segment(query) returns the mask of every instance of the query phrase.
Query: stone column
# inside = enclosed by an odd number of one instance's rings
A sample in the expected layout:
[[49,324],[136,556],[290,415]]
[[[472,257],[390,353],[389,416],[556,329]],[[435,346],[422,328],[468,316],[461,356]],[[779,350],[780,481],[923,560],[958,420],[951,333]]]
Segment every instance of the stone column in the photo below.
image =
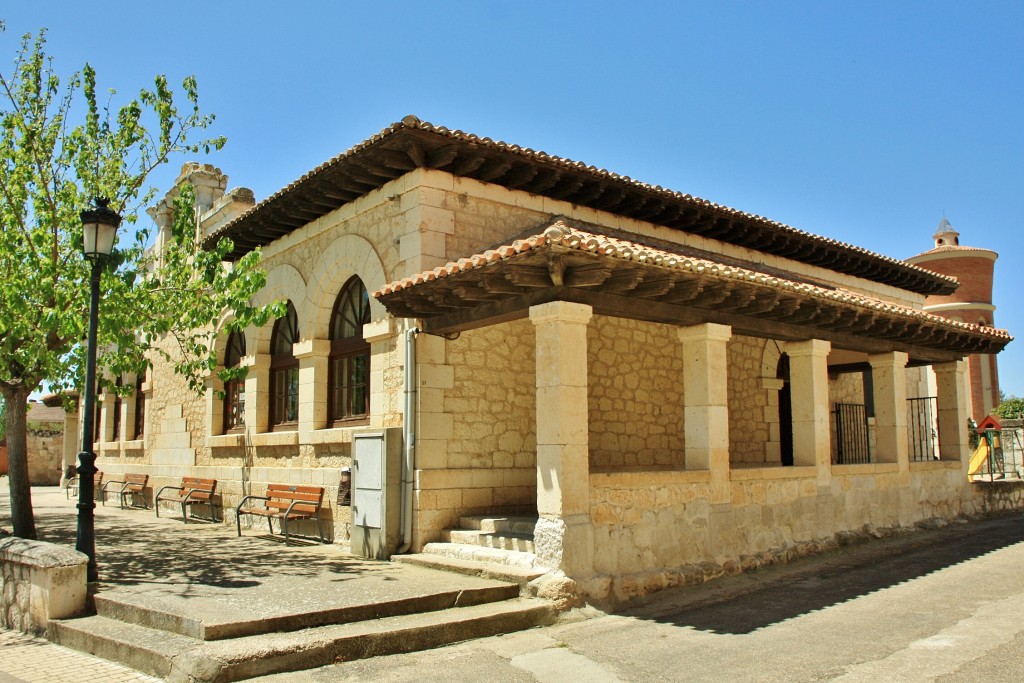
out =
[[727,371],[727,343],[731,336],[731,326],[707,323],[683,328],[678,331],[678,336],[683,345],[684,363],[684,383],[685,465],[687,470],[711,470],[711,503],[722,503],[731,501],[729,478],[729,421]]
[[389,360],[389,355],[395,352],[396,344],[401,345],[401,333],[398,328],[397,319],[390,317],[364,324],[363,337],[370,345],[370,365],[368,373],[368,389],[370,393],[370,427],[381,428],[385,426],[385,416],[389,409],[397,412],[402,408],[395,408],[394,404],[399,402],[386,389],[384,381],[385,367]]
[[900,351],[869,356],[869,361],[871,366],[876,425],[876,439],[877,449],[874,461],[882,463],[898,463],[901,472],[909,472],[909,448],[906,388],[906,366],[909,355]]
[[593,530],[590,515],[588,389],[587,358],[587,325],[592,317],[592,308],[586,305],[557,301],[530,307],[530,318],[535,327],[536,342],[536,380],[538,504],[539,519],[535,531],[536,553],[540,564],[555,569],[574,579],[585,578],[593,574]]
[[116,395],[111,392],[106,392],[101,395],[100,405],[101,409],[96,414],[95,419],[101,419],[99,432],[100,436],[99,441],[102,443],[108,443],[113,441],[114,420],[114,414]]
[[217,374],[224,366],[218,365],[216,369],[206,375],[204,379],[205,388],[205,411],[206,433],[212,436],[222,435],[224,431],[224,399],[220,397],[219,393],[224,391],[224,383]]
[[246,398],[245,409],[245,419],[246,431],[250,433],[262,433],[268,431],[269,423],[270,385],[269,378],[270,358],[269,354],[252,354],[243,358],[241,364],[248,368],[245,381]]
[[790,378],[793,430],[793,457],[795,466],[816,466],[818,470],[818,485],[827,485],[831,479],[829,404],[829,392],[827,370],[827,359],[830,349],[830,342],[822,340],[812,339],[801,342],[789,342],[785,344],[785,351],[790,358]]
[[311,339],[293,344],[293,356],[299,360],[298,428],[300,441],[304,443],[309,442],[312,431],[325,428],[327,424],[328,414],[328,364],[331,344],[329,340]]
[[76,400],[73,410],[64,413],[63,451],[63,468],[61,482],[62,487],[66,485],[68,477],[66,476],[68,467],[75,467],[78,463],[77,453],[81,450],[82,441],[80,432],[79,413]]
[[960,460],[966,472],[970,457],[967,434],[967,411],[966,362],[961,360],[944,363],[937,363],[932,366],[936,377],[937,399],[937,422],[940,460]]

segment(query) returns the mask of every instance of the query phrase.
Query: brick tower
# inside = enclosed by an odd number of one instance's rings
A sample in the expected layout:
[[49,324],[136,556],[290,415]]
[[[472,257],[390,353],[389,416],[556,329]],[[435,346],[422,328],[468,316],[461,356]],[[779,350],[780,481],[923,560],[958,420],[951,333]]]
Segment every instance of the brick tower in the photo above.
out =
[[[994,264],[998,256],[996,252],[987,249],[959,245],[959,234],[944,216],[933,236],[934,248],[906,260],[907,262],[943,274],[957,277],[961,284],[954,293],[944,296],[933,295],[926,298],[924,309],[937,315],[958,321],[993,327],[995,307],[992,302]],[[1000,401],[996,355],[973,355],[968,358],[968,384],[970,395],[970,414],[979,423]]]

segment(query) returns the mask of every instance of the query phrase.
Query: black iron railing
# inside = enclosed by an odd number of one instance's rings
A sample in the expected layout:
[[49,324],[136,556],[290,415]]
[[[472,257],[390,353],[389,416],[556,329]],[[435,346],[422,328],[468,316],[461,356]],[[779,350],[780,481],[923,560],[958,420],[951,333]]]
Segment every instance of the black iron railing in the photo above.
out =
[[935,420],[937,405],[937,397],[921,397],[908,399],[908,423],[909,455],[910,461],[929,461],[938,459],[936,424]]
[[834,464],[871,463],[871,453],[866,406],[861,404],[836,403],[833,413],[836,439],[835,448],[833,459]]

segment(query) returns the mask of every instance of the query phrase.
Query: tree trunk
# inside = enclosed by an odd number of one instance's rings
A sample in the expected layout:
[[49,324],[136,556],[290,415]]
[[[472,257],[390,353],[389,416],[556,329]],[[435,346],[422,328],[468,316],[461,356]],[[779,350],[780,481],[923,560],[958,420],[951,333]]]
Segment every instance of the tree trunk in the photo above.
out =
[[30,488],[27,447],[27,400],[31,390],[24,387],[12,388],[8,386],[0,386],[5,403],[6,433],[8,456],[8,471],[13,531],[14,536],[30,539],[36,538]]

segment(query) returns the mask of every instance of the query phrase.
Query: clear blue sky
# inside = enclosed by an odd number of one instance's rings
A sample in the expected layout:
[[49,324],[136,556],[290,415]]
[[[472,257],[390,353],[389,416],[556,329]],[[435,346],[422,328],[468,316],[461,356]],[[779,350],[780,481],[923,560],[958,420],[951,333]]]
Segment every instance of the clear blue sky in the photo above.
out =
[[[412,112],[424,120],[557,154],[731,206],[901,259],[926,250],[943,213],[961,234],[961,243],[997,250],[996,324],[1024,338],[1024,301],[1018,300],[1024,267],[1021,201],[1024,196],[1024,2],[558,2],[495,0],[377,2],[86,2],[7,0],[0,11],[9,28],[0,39],[0,66],[6,73],[21,33],[49,28],[49,51],[65,74],[89,61],[97,69],[101,87],[132,93],[162,72],[176,82],[189,73],[198,76],[202,106],[218,114],[216,132],[228,136],[228,146],[209,160],[262,199],[310,169]],[[1024,396],[1024,342],[1021,338],[1000,355],[1001,386],[1006,393]],[[178,166],[155,178],[165,188]]]

